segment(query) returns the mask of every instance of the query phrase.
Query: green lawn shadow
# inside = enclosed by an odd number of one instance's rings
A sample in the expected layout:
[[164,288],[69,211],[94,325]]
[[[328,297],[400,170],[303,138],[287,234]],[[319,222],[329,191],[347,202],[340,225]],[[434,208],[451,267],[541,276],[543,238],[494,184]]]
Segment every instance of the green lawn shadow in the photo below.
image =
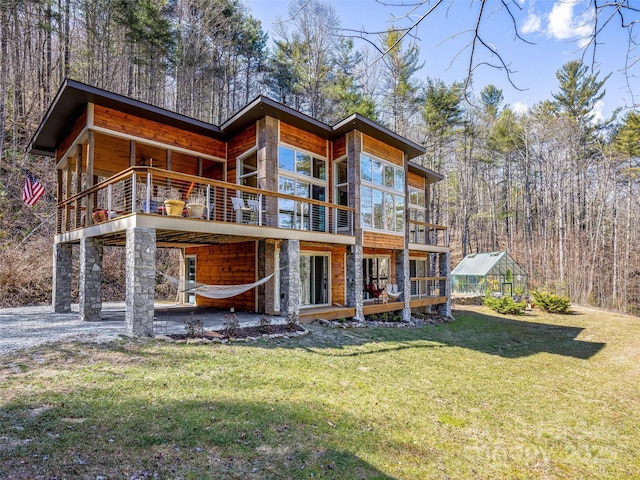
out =
[[[375,328],[341,329],[313,326],[309,327],[311,331],[310,335],[297,339],[273,341],[269,340],[243,344],[250,347],[257,346],[264,348],[303,348],[316,354],[340,357],[378,354],[396,350],[413,349],[430,349],[448,347],[460,347],[506,358],[520,358],[542,353],[546,353],[587,360],[592,357],[604,348],[605,343],[589,342],[576,339],[584,329],[583,327],[550,324],[527,320],[525,316],[517,318],[491,315],[471,310],[454,310],[453,315],[456,320],[449,323],[412,328]],[[355,345],[363,348],[352,350]]]
[[354,419],[309,401],[308,407],[278,403],[224,401],[220,399],[197,400],[142,399],[125,394],[115,398],[109,387],[67,392],[64,402],[54,403],[44,407],[19,401],[0,407],[0,437],[11,441],[0,449],[0,478],[190,478],[201,479],[218,478],[233,479],[256,478],[264,479],[353,478],[372,480],[395,480],[351,452],[339,448],[341,434],[353,430]]

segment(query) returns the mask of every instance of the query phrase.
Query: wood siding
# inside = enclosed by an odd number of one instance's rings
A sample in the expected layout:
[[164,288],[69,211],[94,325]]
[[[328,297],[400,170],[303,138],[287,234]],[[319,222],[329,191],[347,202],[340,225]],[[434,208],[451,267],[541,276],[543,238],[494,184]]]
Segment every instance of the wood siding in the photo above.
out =
[[331,302],[333,305],[338,304],[342,305],[346,304],[345,262],[346,246],[340,245],[341,246],[319,245],[308,242],[301,242],[300,248],[302,252],[330,252],[330,258],[331,292]]
[[346,135],[333,141],[333,149],[332,160],[339,158],[346,155]]
[[423,190],[424,192],[425,188],[425,184],[426,180],[424,177],[414,173],[409,172],[408,175],[408,185],[411,187]]
[[68,133],[60,143],[56,150],[56,160],[59,161],[63,155],[67,152],[83,129],[86,127],[87,121],[86,108],[76,120],[72,126],[69,130]]
[[122,112],[117,110],[95,105],[94,112],[94,125],[118,132],[154,141],[167,145],[186,149],[220,158],[226,158],[226,143],[209,137],[184,130]]
[[403,153],[402,151],[384,143],[367,135],[362,134],[363,148],[363,152],[369,153],[379,158],[401,166],[403,165]]
[[363,231],[363,247],[381,248],[404,249],[404,236],[400,235],[392,235],[369,231]]
[[[184,251],[188,255],[196,255],[196,281],[202,283],[210,285],[234,285],[252,283],[256,281],[256,272],[255,241],[232,243],[224,245],[212,245],[207,247],[189,248]],[[225,299],[209,299],[198,295],[196,301],[198,306],[207,306],[228,309],[232,307],[237,311],[255,311],[255,288],[237,296]]]
[[237,135],[228,142],[227,165],[227,181],[233,183],[237,183],[237,157],[241,155],[256,146],[257,136],[257,128],[255,123],[254,123],[241,133]]
[[327,141],[323,138],[283,122],[280,122],[280,142],[284,143],[293,147],[302,149],[324,158],[328,157],[327,150]]
[[[130,144],[129,140],[100,133],[95,133],[95,151],[94,155],[95,169],[102,172],[109,173],[112,175],[129,168]],[[165,168],[163,163],[159,168]]]

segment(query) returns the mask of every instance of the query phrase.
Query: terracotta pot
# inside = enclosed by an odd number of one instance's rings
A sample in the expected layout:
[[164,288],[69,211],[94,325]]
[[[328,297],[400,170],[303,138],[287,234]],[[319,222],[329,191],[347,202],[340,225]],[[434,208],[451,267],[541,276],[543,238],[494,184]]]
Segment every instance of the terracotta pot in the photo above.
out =
[[185,204],[185,202],[181,200],[165,200],[164,203],[167,215],[174,216],[182,216],[183,211]]
[[203,218],[205,207],[205,205],[198,203],[190,203],[186,205],[186,206],[189,213],[189,217],[196,218]]

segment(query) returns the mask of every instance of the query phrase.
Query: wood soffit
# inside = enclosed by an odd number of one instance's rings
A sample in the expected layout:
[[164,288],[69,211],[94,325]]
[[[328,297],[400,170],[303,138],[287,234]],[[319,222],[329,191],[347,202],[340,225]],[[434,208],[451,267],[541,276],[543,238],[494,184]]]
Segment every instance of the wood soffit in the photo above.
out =
[[220,127],[201,121],[118,94],[110,92],[67,78],[63,83],[30,142],[26,152],[31,154],[53,156],[57,147],[77,117],[89,102],[117,110],[196,133],[227,141],[264,116],[269,116],[298,127],[329,140],[337,139],[352,130],[358,130],[370,136],[378,139],[404,152],[408,158],[413,158],[425,152],[422,147],[370,120],[358,114],[354,114],[333,126],[327,125],[304,114],[264,96],[259,96],[235,114]]

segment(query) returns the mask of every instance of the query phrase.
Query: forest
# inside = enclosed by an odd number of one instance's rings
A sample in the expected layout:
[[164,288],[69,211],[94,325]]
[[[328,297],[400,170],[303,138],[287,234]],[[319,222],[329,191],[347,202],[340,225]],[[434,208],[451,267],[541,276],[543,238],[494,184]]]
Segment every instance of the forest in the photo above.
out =
[[[260,20],[239,0],[1,0],[0,15],[0,306],[50,302],[51,284],[51,249],[54,227],[55,169],[51,158],[26,155],[26,147],[63,79],[71,78],[218,125],[261,93],[331,125],[356,111],[425,147],[427,154],[414,160],[446,176],[431,196],[431,222],[448,226],[454,266],[466,253],[506,250],[528,271],[531,287],[569,296],[576,303],[640,315],[640,113],[630,108],[602,121],[595,118],[593,106],[606,95],[607,74],[592,70],[579,60],[569,61],[557,73],[551,97],[520,113],[504,103],[502,91],[494,85],[473,86],[477,94],[470,93],[466,79],[449,84],[435,76],[421,77],[420,45],[390,28],[375,41],[386,54],[377,62],[370,61],[379,51],[368,46],[355,47],[353,39],[335,33],[340,21],[330,3],[319,0],[293,0],[290,6],[291,17],[272,32],[272,45]],[[105,251],[111,260],[106,260],[104,299],[122,299],[122,259]],[[25,206],[21,197],[26,170],[46,187],[46,195],[33,207]]]

